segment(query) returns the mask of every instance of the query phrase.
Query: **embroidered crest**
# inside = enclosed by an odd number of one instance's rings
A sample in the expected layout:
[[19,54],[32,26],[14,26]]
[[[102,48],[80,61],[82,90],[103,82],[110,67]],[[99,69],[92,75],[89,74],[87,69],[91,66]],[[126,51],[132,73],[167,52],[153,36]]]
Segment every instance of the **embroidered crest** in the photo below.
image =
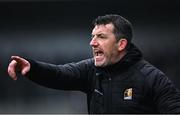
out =
[[129,88],[125,90],[124,93],[124,100],[132,100],[133,89],[131,88]]

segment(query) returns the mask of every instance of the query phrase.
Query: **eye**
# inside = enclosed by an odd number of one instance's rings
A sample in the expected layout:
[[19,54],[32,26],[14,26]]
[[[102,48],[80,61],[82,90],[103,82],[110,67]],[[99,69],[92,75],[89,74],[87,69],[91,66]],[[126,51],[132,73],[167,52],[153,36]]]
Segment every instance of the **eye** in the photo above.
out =
[[98,37],[103,39],[108,38],[106,36],[101,34],[101,35],[98,36]]
[[95,35],[91,35],[91,39],[93,39]]

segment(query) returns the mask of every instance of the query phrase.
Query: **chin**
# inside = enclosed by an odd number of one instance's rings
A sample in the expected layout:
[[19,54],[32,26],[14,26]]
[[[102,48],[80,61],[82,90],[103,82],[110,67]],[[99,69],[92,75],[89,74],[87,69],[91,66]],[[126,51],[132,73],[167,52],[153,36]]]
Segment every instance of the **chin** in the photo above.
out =
[[96,60],[95,58],[94,62],[96,67],[103,67],[107,66],[106,59],[105,58],[102,60]]
[[95,66],[97,67],[101,67],[103,65],[97,64],[95,61]]
[[102,67],[102,64],[95,62],[95,66],[98,67]]
[[107,66],[103,63],[95,62],[95,66],[98,67],[104,67]]

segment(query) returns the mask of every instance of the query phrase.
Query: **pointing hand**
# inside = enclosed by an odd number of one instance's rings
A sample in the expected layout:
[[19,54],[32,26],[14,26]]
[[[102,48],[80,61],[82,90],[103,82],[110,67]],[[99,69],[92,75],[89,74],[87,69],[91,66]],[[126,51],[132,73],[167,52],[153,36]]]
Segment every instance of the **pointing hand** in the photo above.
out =
[[12,56],[11,58],[12,60],[9,64],[8,69],[8,73],[10,77],[14,80],[17,80],[17,76],[16,73],[18,71],[22,72],[20,73],[25,76],[30,70],[30,63],[26,60],[25,59],[18,56]]

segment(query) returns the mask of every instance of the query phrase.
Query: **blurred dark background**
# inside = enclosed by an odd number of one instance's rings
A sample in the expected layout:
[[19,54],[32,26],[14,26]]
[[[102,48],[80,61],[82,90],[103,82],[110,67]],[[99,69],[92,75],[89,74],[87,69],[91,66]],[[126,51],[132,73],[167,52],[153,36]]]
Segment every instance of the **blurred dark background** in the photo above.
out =
[[180,66],[180,8],[180,2],[171,0],[138,1],[122,0],[109,2],[105,1],[67,1],[63,0],[49,1],[51,0],[41,1],[29,0],[27,1],[0,1],[0,93],[0,113],[87,113],[86,95],[80,92],[64,91],[46,88],[38,85],[19,75],[19,79],[17,81],[13,81],[7,74],[7,68],[11,55],[18,55],[24,57],[56,64],[61,64],[79,61],[91,57],[91,49],[89,45],[92,27],[91,23],[93,19],[100,15],[110,14],[112,13],[119,14],[131,21],[134,26],[134,36],[133,41],[142,51],[146,59],[164,72],[175,84],[180,89],[180,80],[179,76]]

